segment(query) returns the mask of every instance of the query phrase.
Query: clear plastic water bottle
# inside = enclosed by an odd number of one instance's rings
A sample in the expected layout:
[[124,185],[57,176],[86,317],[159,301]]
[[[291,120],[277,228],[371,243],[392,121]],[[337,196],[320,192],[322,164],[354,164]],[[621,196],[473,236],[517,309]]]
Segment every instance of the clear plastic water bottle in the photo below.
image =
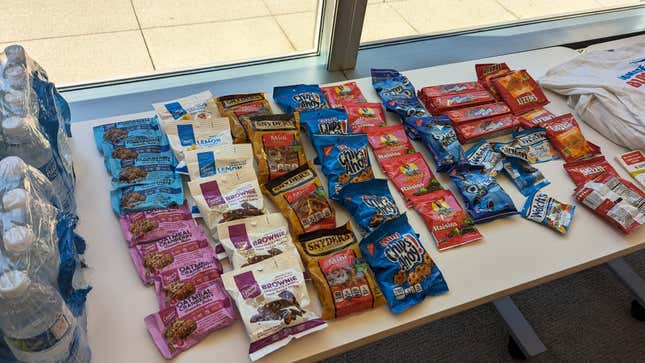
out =
[[86,341],[83,336],[82,330],[78,328],[75,319],[56,290],[49,285],[31,279],[22,271],[10,270],[0,275],[0,329],[8,346],[19,361],[27,363],[88,363],[91,355]]
[[32,195],[49,202],[54,206],[58,208],[62,208],[60,200],[56,194],[53,185],[42,172],[27,164],[21,159],[15,156],[8,156],[0,161],[0,193],[5,193],[11,189],[20,188],[24,189]]

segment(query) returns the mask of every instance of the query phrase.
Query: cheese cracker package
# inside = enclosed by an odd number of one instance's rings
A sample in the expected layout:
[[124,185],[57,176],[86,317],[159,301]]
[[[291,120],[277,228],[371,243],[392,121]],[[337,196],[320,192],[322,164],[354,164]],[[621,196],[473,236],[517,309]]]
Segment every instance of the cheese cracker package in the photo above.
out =
[[502,76],[494,78],[491,81],[494,87],[502,98],[507,104],[515,115],[523,114],[531,110],[544,106],[549,102],[542,90],[535,80],[530,76],[526,70],[520,70],[518,71],[513,71]]
[[251,144],[234,144],[230,145],[223,145],[188,151],[185,152],[185,161],[188,173],[191,180],[196,180],[200,178],[205,178],[217,174],[230,172],[246,168],[253,168],[253,154]]
[[574,182],[576,186],[583,184],[588,181],[593,179],[599,175],[606,173],[608,173],[617,177],[619,176],[615,169],[609,164],[603,155],[600,155],[592,158],[570,162],[563,165],[564,169]]
[[219,111],[222,116],[228,117],[232,136],[235,143],[244,143],[249,141],[244,126],[239,119],[243,116],[251,116],[271,114],[273,112],[268,100],[266,100],[264,93],[252,93],[248,94],[235,94],[216,97],[215,102]]
[[575,118],[570,114],[565,114],[548,121],[542,123],[542,127],[544,127],[548,137],[553,145],[561,154],[565,161],[569,162],[595,155],[600,154],[599,148],[586,140],[581,131]]

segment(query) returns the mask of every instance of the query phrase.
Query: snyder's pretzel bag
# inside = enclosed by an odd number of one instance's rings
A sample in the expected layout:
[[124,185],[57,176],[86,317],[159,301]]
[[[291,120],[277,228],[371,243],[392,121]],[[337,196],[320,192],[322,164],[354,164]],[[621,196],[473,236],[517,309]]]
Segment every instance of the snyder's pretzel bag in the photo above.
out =
[[349,119],[350,126],[352,133],[366,133],[374,128],[385,126],[386,122],[385,116],[380,103],[354,102],[350,103],[346,103],[343,105]]
[[348,210],[356,222],[365,232],[369,233],[386,221],[397,217],[400,213],[387,185],[387,180],[383,179],[373,179],[367,181],[349,184],[340,190],[340,197],[343,204]]
[[247,127],[248,134],[252,144],[254,153],[258,166],[258,180],[262,184],[297,168],[307,161],[301,142],[299,115],[294,114],[269,115],[245,117],[241,120]]
[[545,129],[548,137],[554,146],[561,154],[565,161],[569,162],[595,155],[600,153],[599,147],[587,141],[583,135],[573,115],[569,114],[564,114],[541,124]]
[[459,124],[454,127],[457,137],[461,143],[466,143],[485,138],[497,136],[510,133],[518,129],[519,125],[519,121],[514,115],[509,114],[499,116],[495,116],[488,118],[481,119],[466,123]]
[[221,118],[196,119],[195,120],[181,121],[166,125],[164,131],[167,136],[171,147],[176,157],[180,162],[184,160],[184,153],[189,150],[195,150],[214,146],[232,144],[233,140],[231,135],[229,122],[227,118]]
[[539,170],[523,160],[517,158],[509,157],[503,161],[503,168],[505,172],[524,196],[528,196],[547,185],[551,184],[550,183]]
[[185,161],[188,173],[191,180],[196,180],[200,178],[205,178],[217,174],[230,172],[246,168],[253,168],[253,153],[251,144],[236,144],[232,145],[223,145],[188,151],[185,152]]
[[507,104],[515,115],[523,114],[531,110],[544,106],[549,102],[537,82],[530,76],[526,70],[520,70],[518,71],[512,71],[502,76],[491,79],[492,84],[502,98]]
[[295,249],[289,230],[287,220],[279,213],[268,214],[217,224],[217,235],[220,242],[224,247],[234,270],[253,264],[283,253],[288,250]]
[[311,301],[309,297],[298,254],[294,251],[281,254],[274,257],[246,267],[226,273],[222,277],[225,287],[235,302],[250,339],[249,357],[253,362],[284,346],[293,339],[301,337],[327,327],[326,323],[311,310]]
[[373,275],[358,246],[358,241],[351,229],[351,225],[347,222],[345,225],[332,229],[321,230],[300,235],[298,239],[303,258],[316,289],[322,306],[322,320],[330,320],[377,307],[385,303],[385,299],[378,286]]
[[328,179],[328,189],[331,199],[338,200],[339,198],[338,192],[347,184],[373,179],[374,175],[370,164],[368,146],[367,136],[363,134],[357,134],[355,135],[314,135],[312,141],[321,162],[323,175],[324,173]]
[[264,187],[269,196],[284,216],[288,219],[295,234],[314,231],[320,229],[327,229],[336,227],[335,211],[329,200],[321,183],[311,165],[307,163],[288,173],[267,183]]
[[307,85],[302,84],[296,85],[278,87],[274,87],[273,92],[273,98],[276,104],[286,113],[291,113],[299,111],[307,111],[328,108],[328,105],[322,92],[318,85]]
[[503,102],[498,102],[496,103],[492,103],[446,111],[445,113],[454,124],[459,124],[484,118],[502,115],[510,112],[510,108]]
[[462,208],[453,193],[449,190],[439,190],[414,198],[414,208],[423,218],[435,241],[438,250],[440,251],[477,241],[483,238],[474,225],[472,220]]
[[480,165],[483,167],[482,171],[494,177],[502,170],[504,157],[501,153],[495,150],[491,144],[484,140],[478,142],[465,152],[465,159],[469,164],[476,165]]
[[187,235],[199,234],[199,236],[204,236],[201,228],[196,224],[186,203],[179,206],[168,208],[138,212],[126,214],[120,217],[120,225],[124,236],[131,246],[137,244],[150,242],[172,236],[176,234]]
[[134,147],[139,146],[142,142],[146,145],[160,145],[162,137],[158,122],[158,118],[155,116],[150,118],[137,119],[100,125],[93,127],[93,133],[96,145],[99,152],[103,154],[105,145],[113,145],[115,148],[120,146],[125,147]]
[[524,218],[546,226],[564,235],[568,232],[576,207],[571,205],[560,202],[542,192],[536,191],[529,195],[525,203],[521,213]]
[[348,134],[352,133],[350,129],[347,113],[345,111],[338,109],[322,109],[318,110],[299,112],[299,121],[309,137],[314,134],[325,134],[329,135],[334,134]]
[[209,288],[213,285],[220,285],[216,287],[223,289],[220,277],[221,271],[221,267],[215,259],[190,261],[160,273],[154,281],[155,289],[160,309],[162,310],[173,306],[189,304],[200,298],[200,293],[204,290]]
[[615,169],[609,164],[603,155],[600,155],[592,158],[570,162],[563,165],[565,170],[574,182],[576,186],[583,184],[588,181],[593,179],[599,175],[607,173],[617,177],[619,176]]
[[205,91],[196,94],[173,100],[152,104],[155,112],[159,118],[159,122],[163,129],[170,124],[182,120],[188,120],[209,119],[217,115],[217,109],[210,91]]
[[409,206],[414,197],[428,193],[436,190],[443,189],[442,185],[431,171],[422,154],[418,152],[413,154],[409,154],[387,159],[381,161],[381,166],[384,172],[402,194],[407,205]]
[[263,93],[253,93],[249,94],[235,94],[218,97],[214,100],[221,115],[228,117],[230,128],[234,143],[241,143],[248,142],[248,138],[244,126],[239,119],[243,116],[251,116],[271,114],[273,112],[268,100],[267,101]]
[[263,214],[263,199],[257,179],[252,168],[246,168],[232,172],[216,174],[206,178],[191,180],[188,184],[190,192],[198,207],[201,215],[208,228],[213,232],[219,222],[220,223]]
[[379,228],[364,238],[360,243],[360,249],[372,270],[392,312],[396,314],[400,313],[424,300],[426,296],[434,296],[448,292],[448,287],[439,268],[436,266],[419,240],[419,236],[408,223],[407,217],[405,214],[386,222]]
[[556,117],[555,115],[543,108],[537,108],[526,113],[522,114],[518,116],[520,120],[520,126],[525,129],[540,127],[542,123],[550,120]]
[[328,103],[330,108],[342,108],[345,103],[352,102],[367,102],[356,82],[347,82],[340,85],[320,87]]
[[386,126],[375,128],[371,128],[367,130],[367,137],[376,158],[380,164],[382,160],[408,154],[413,154],[416,152],[414,149],[407,136],[403,125],[396,125]]
[[546,131],[542,128],[534,128],[513,133],[513,140],[508,143],[494,143],[495,149],[506,156],[521,159],[531,164],[544,162],[560,158],[556,149],[550,143],[546,136]]
[[406,125],[414,129],[419,133],[424,144],[430,152],[434,160],[437,171],[441,172],[449,170],[454,164],[463,159],[464,155],[463,149],[457,138],[455,131],[451,125],[448,117],[443,115],[435,117],[433,116],[418,118],[410,117],[405,120]]
[[156,209],[162,209],[180,205],[184,202],[184,195],[181,177],[176,173],[172,177],[165,177],[153,183],[147,184],[131,185],[116,189],[110,192],[111,203],[113,211],[119,216],[134,212]]

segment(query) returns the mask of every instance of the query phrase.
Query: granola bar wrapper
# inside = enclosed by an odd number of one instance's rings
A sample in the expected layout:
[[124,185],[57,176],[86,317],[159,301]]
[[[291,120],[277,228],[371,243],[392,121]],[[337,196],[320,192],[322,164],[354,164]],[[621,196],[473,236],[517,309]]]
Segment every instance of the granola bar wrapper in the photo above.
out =
[[491,81],[494,78],[499,77],[508,73],[511,71],[506,63],[490,63],[488,64],[476,64],[475,67],[477,78],[479,83],[494,96],[496,100],[502,100],[501,96],[497,90],[493,85]]
[[494,97],[486,90],[476,90],[467,92],[438,96],[425,99],[424,104],[432,114],[440,114],[450,110],[464,107],[468,107],[493,102],[495,101]]
[[184,200],[183,186],[181,178],[177,173],[170,177],[166,177],[149,184],[144,184],[130,185],[110,191],[111,205],[113,210],[118,217],[129,213],[157,209],[161,209],[178,206],[182,204]]
[[522,114],[518,116],[520,120],[520,126],[525,129],[541,127],[541,124],[552,119],[557,116],[543,108],[537,108],[526,113]]
[[383,171],[394,184],[403,196],[407,206],[410,206],[413,198],[433,191],[443,189],[443,187],[431,170],[421,153],[418,152],[414,154],[410,154],[384,160],[380,163]]
[[97,149],[100,153],[104,152],[105,145],[113,145],[115,148],[120,146],[125,147],[133,147],[140,146],[141,142],[160,146],[162,137],[157,115],[153,117],[130,120],[119,122],[100,125],[93,127],[93,133]]
[[356,82],[348,82],[342,84],[331,86],[324,86],[320,88],[324,95],[330,108],[343,108],[344,104],[351,102],[367,102]]
[[432,192],[419,197],[414,197],[414,209],[421,215],[425,222],[435,241],[438,250],[441,251],[451,248],[471,243],[482,239],[483,237],[474,225],[473,221],[463,209],[452,192],[446,189]]
[[174,173],[177,162],[165,137],[161,135],[144,139],[136,140],[127,140],[117,146],[112,144],[103,144],[104,165],[112,177],[112,186],[117,188],[121,186],[150,182],[155,179],[154,175],[161,175]]
[[445,113],[450,119],[454,125],[460,124],[484,118],[502,115],[505,114],[510,113],[510,109],[504,102],[496,102],[498,103],[493,103],[446,111]]
[[341,109],[319,109],[321,110],[316,110],[301,112],[298,113],[300,122],[309,137],[314,134],[325,134],[329,135],[336,134],[348,134],[352,133],[350,127],[347,113]]
[[254,155],[258,165],[258,179],[261,185],[299,167],[307,161],[303,148],[300,133],[300,127],[299,114],[292,114],[270,115],[246,117],[242,120],[247,127],[249,138],[253,146]]
[[300,84],[296,85],[274,87],[273,92],[273,98],[275,102],[285,113],[289,113],[319,109],[329,108],[329,107],[321,89],[318,85],[310,85]]
[[608,173],[602,173],[592,180],[586,182],[578,187],[574,193],[575,198],[587,207],[591,209],[605,220],[626,234],[630,234],[645,223],[645,193],[635,185],[629,181]]
[[520,115],[532,110],[543,106],[549,103],[549,102],[542,90],[535,80],[530,76],[526,70],[513,71],[500,77],[494,78],[491,81],[503,100],[505,101],[515,115]]
[[599,175],[606,173],[618,177],[620,176],[615,169],[610,165],[603,155],[598,156],[587,159],[566,163],[562,166],[574,182],[576,186],[583,184],[595,178]]
[[560,202],[546,194],[538,191],[528,196],[521,213],[524,218],[548,227],[561,234],[564,235],[568,232],[575,212],[575,206]]
[[265,215],[247,218],[229,222],[222,223],[217,226],[217,235],[220,242],[224,247],[231,263],[234,269],[238,269],[264,260],[288,251],[296,249],[289,231],[288,221],[279,213],[272,213]]
[[180,304],[190,303],[190,300],[194,300],[198,297],[200,292],[210,287],[215,284],[219,284],[221,289],[221,267],[217,261],[213,259],[199,259],[192,261],[188,261],[171,269],[168,269],[160,273],[154,280],[155,290],[159,304],[161,310]]
[[409,139],[406,133],[403,125],[397,124],[396,125],[386,126],[375,128],[371,128],[367,130],[368,141],[378,162],[380,164],[382,160],[409,154],[413,154],[416,152]]
[[250,339],[249,356],[251,360],[255,361],[284,346],[293,340],[326,328],[327,324],[312,310],[311,303],[304,277],[299,261],[300,257],[295,251],[281,254],[274,257],[246,267],[226,273],[222,277],[225,288],[235,302]]
[[300,235],[298,239],[303,258],[307,266],[308,271],[315,286],[322,306],[322,320],[331,320],[374,308],[385,304],[385,299],[379,288],[373,275],[359,248],[358,241],[351,229],[349,222],[344,225],[334,229],[316,231]]
[[483,167],[482,171],[494,177],[496,177],[503,167],[503,161],[504,157],[501,153],[494,149],[493,145],[492,145],[485,140],[481,140],[478,142],[465,152],[465,159],[469,164],[476,165],[480,165]]
[[265,184],[264,189],[270,198],[288,220],[295,234],[314,231],[320,229],[328,229],[336,227],[335,210],[327,197],[321,182],[310,164],[305,164],[295,170]]
[[218,111],[210,91],[206,91],[173,100],[166,101],[152,104],[163,130],[166,126],[178,121],[209,119],[218,115]]
[[231,325],[235,320],[235,310],[228,295],[219,282],[216,279],[213,283],[194,293],[190,298],[180,301],[175,305],[148,316],[144,319],[145,325],[150,335],[161,354],[166,359],[171,359],[197,344],[213,332]]
[[511,133],[519,128],[519,121],[514,115],[509,114],[499,116],[495,116],[457,125],[455,127],[455,131],[458,139],[462,144],[478,140],[484,138],[488,138]]
[[175,235],[180,235],[188,234],[192,237],[193,235],[201,239],[204,237],[200,227],[193,220],[191,212],[186,203],[180,206],[163,209],[152,210],[132,213],[120,217],[120,225],[123,235],[130,246],[155,241]]
[[577,122],[572,114],[565,114],[543,123],[542,124],[546,131],[549,139],[553,145],[561,154],[565,161],[569,162],[600,154],[600,149],[595,145],[587,141],[579,127]]
[[253,162],[254,158],[251,144],[234,144],[232,145],[222,145],[187,151],[185,153],[185,163],[190,180],[195,180],[208,177],[217,174],[232,172],[245,168],[253,168]]
[[206,178],[191,180],[188,184],[190,192],[198,207],[203,220],[210,231],[215,231],[217,224],[238,219],[264,214],[264,200],[256,177],[252,168],[247,168],[227,173],[216,174]]
[[380,103],[354,102],[343,104],[343,106],[349,119],[350,126],[352,133],[366,133],[375,128],[381,127],[386,125],[386,118]]
[[360,248],[364,256],[375,275],[379,286],[386,299],[388,306],[393,313],[398,314],[423,301],[426,296],[434,296],[442,294],[449,290],[441,272],[429,255],[419,239],[419,235],[415,232],[408,222],[407,216],[405,214],[385,223],[378,229],[361,240]]
[[386,221],[397,217],[400,213],[395,201],[391,194],[385,179],[373,179],[363,182],[350,184],[340,190],[341,201],[350,213],[355,221],[362,229],[366,233],[371,232]]
[[230,128],[234,143],[247,143],[249,140],[244,126],[239,119],[244,116],[254,116],[272,114],[273,112],[270,104],[263,93],[251,93],[249,94],[235,94],[222,96],[215,99],[215,102],[219,111],[222,116],[226,116],[229,120]]

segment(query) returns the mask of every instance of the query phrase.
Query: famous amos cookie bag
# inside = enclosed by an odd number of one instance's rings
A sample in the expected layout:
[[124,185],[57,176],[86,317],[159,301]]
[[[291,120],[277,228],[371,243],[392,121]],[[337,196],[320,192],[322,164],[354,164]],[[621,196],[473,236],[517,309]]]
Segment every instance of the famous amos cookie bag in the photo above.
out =
[[448,287],[441,272],[432,260],[419,239],[419,235],[410,227],[406,214],[386,222],[379,228],[365,237],[360,243],[360,248],[364,256],[375,275],[379,286],[386,299],[391,311],[396,314],[400,313],[424,300],[426,296],[434,296],[448,292]]
[[342,108],[345,103],[352,102],[367,102],[356,82],[348,82],[337,85],[320,87],[328,103],[330,108]]
[[273,92],[273,98],[276,104],[286,113],[291,113],[301,111],[329,108],[322,91],[318,85],[310,85],[300,84],[297,85],[274,87]]
[[600,154],[600,149],[595,145],[587,141],[583,135],[575,119],[572,114],[566,114],[542,123],[542,127],[544,127],[548,137],[552,144],[561,154],[565,161],[570,162],[595,155]]
[[546,131],[542,128],[534,128],[513,133],[513,140],[508,143],[495,143],[495,149],[506,156],[521,159],[531,164],[545,162],[560,158],[559,154],[546,137]]
[[476,165],[480,165],[483,167],[482,171],[494,177],[502,170],[504,157],[500,152],[496,151],[492,145],[485,140],[481,140],[478,142],[465,152],[465,159],[469,164]]
[[205,178],[217,174],[225,173],[247,168],[253,168],[253,162],[254,158],[251,144],[235,144],[231,145],[222,145],[187,151],[185,153],[185,162],[190,180],[195,180],[201,178]]
[[451,125],[448,117],[443,115],[434,117],[433,116],[423,117],[410,117],[405,120],[405,124],[417,131],[420,135],[423,142],[430,152],[435,162],[437,172],[441,172],[449,170],[454,164],[463,159],[464,155],[463,149],[457,138],[455,131]]
[[524,196],[528,196],[545,186],[551,183],[547,180],[539,169],[535,168],[525,161],[514,157],[509,157],[504,160],[503,165],[503,170],[513,182],[518,189]]
[[557,116],[543,108],[537,108],[526,113],[522,114],[518,116],[520,120],[520,126],[525,129],[528,129],[536,127],[540,127],[542,123],[551,120]]
[[120,217],[120,224],[124,237],[130,246],[155,241],[170,236],[176,233],[187,234],[192,235],[192,231],[200,231],[196,233],[201,233],[201,228],[193,220],[191,212],[186,203],[182,205],[168,208],[137,212],[127,214]]
[[491,79],[492,84],[502,98],[507,104],[515,115],[523,114],[531,110],[544,106],[549,102],[542,90],[535,80],[530,76],[526,70],[521,70],[517,71],[512,71],[502,76]]
[[252,93],[248,94],[235,94],[216,97],[215,102],[222,116],[228,117],[230,128],[234,143],[244,143],[249,141],[244,126],[239,119],[243,116],[254,116],[272,114],[272,109],[268,101],[265,97],[264,93]]
[[302,257],[317,291],[322,307],[322,312],[321,316],[323,320],[330,320],[377,307],[384,304],[385,300],[367,263],[363,257],[356,238],[349,222],[344,225],[333,229],[328,229],[302,234],[297,238]]
[[159,119],[159,122],[163,129],[175,122],[189,120],[208,119],[217,116],[217,109],[212,95],[210,91],[205,91],[177,99],[155,103],[152,105]]
[[327,327],[327,325],[317,314],[313,312],[298,254],[294,251],[281,254],[274,257],[246,267],[226,273],[222,277],[226,289],[236,304],[250,340],[249,356],[252,361],[259,359],[289,343],[293,338],[299,338]]
[[603,155],[599,155],[588,159],[580,160],[566,163],[562,166],[571,178],[576,186],[583,184],[588,181],[593,179],[599,175],[607,173],[617,177],[619,176],[615,169],[609,164]]
[[374,128],[381,127],[386,125],[386,119],[382,107],[380,103],[354,102],[342,104],[347,113],[352,133],[367,133]]
[[439,251],[481,240],[483,237],[474,225],[473,220],[466,213],[461,206],[452,192],[448,189],[444,189],[425,194],[413,199],[414,209],[421,215],[433,237]]
[[510,112],[510,108],[503,102],[498,102],[496,103],[492,103],[469,107],[446,111],[445,115],[449,117],[453,124],[459,124],[484,118],[502,115]]
[[159,273],[154,280],[155,289],[160,309],[164,309],[178,305],[189,304],[199,297],[200,292],[211,287],[213,285],[217,284],[219,288],[223,289],[220,278],[221,272],[221,267],[216,259],[196,259],[177,266]]
[[397,217],[400,213],[387,185],[387,180],[383,179],[373,179],[367,181],[349,184],[342,188],[339,193],[341,202],[347,209],[352,216],[355,222],[367,233],[371,232],[384,222],[393,218]]
[[264,189],[270,198],[276,205],[284,216],[288,219],[295,234],[314,231],[320,229],[334,228],[336,224],[334,208],[328,199],[320,180],[311,165],[308,163],[264,185]]
[[527,197],[521,214],[524,218],[546,226],[564,235],[567,233],[570,227],[576,207],[571,205],[560,202],[544,193],[537,190]]
[[382,160],[403,155],[412,154],[416,152],[409,140],[403,125],[397,124],[395,125],[386,126],[375,128],[371,128],[367,130],[368,141],[372,149],[377,160],[380,164]]
[[348,134],[352,133],[349,123],[347,113],[340,109],[322,109],[318,110],[299,112],[299,117],[300,123],[309,137],[314,134],[324,134],[328,135],[337,134]]
[[119,216],[129,213],[155,209],[162,209],[177,206],[182,204],[184,200],[183,186],[181,178],[177,173],[170,177],[166,177],[149,184],[143,184],[131,185],[116,189],[110,192],[111,205],[114,212]]
[[431,171],[422,154],[418,152],[413,154],[409,154],[387,159],[381,161],[381,166],[384,172],[402,194],[407,206],[411,205],[412,199],[416,196],[422,195],[436,190],[443,189],[442,185]]

